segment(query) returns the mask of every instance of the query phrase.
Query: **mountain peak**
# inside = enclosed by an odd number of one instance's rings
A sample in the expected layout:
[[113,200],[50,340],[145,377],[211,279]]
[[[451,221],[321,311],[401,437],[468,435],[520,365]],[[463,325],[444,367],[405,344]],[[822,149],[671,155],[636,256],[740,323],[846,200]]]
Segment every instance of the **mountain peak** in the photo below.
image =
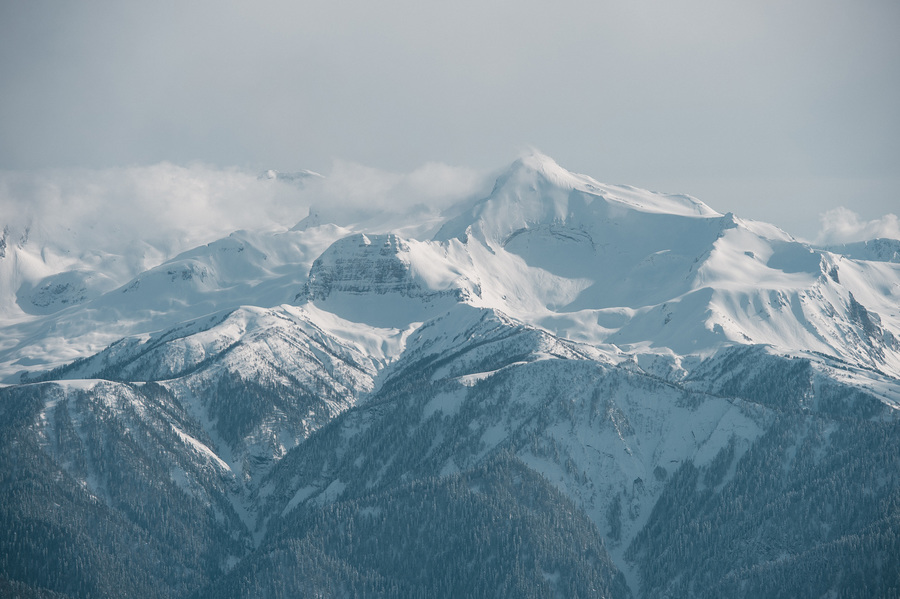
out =
[[[588,176],[571,172],[560,166],[553,158],[536,151],[519,156],[498,178],[489,196],[475,204],[472,209],[447,222],[434,238],[438,240],[467,237],[471,233],[486,243],[504,244],[515,232],[540,226],[563,225],[579,230],[605,228],[605,223],[622,220],[630,214],[637,219],[656,215],[707,219],[723,216],[696,198],[685,195],[659,193],[622,185],[603,184]],[[635,221],[628,226],[636,227],[635,234],[640,235],[648,231]]]
[[672,194],[650,191],[626,185],[614,185],[601,183],[590,176],[574,173],[561,166],[552,158],[535,149],[517,158],[497,180],[491,193],[492,197],[510,192],[520,200],[529,195],[545,198],[574,191],[601,198],[607,202],[642,212],[660,213],[694,217],[718,217],[723,216],[698,199],[684,194]]
[[589,181],[595,183],[592,179],[581,175],[577,175],[560,166],[554,159],[536,150],[532,150],[518,157],[495,182],[494,192],[508,185],[518,186],[530,184],[534,185],[539,179],[548,184],[564,189],[574,189]]
[[562,167],[551,157],[536,150],[531,150],[520,155],[511,165],[511,169],[520,169],[536,171],[547,176],[570,176],[573,174]]
[[323,222],[319,211],[316,207],[310,206],[309,209],[308,215],[296,224],[290,231],[304,231],[310,228],[318,227],[323,224]]

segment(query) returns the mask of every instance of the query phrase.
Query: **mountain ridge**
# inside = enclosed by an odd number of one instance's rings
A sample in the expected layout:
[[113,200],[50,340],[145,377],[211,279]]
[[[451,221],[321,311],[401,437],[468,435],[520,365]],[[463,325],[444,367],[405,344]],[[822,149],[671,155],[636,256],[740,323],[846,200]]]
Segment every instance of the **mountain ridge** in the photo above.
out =
[[[332,594],[400,596],[460,594],[469,575],[482,582],[471,594],[534,597],[571,593],[621,597],[749,595],[773,588],[762,572],[776,572],[784,594],[811,597],[871,588],[888,597],[900,584],[891,569],[900,557],[900,483],[894,450],[900,442],[900,263],[860,260],[800,242],[774,226],[717,212],[694,199],[608,185],[566,171],[549,158],[534,153],[512,163],[486,197],[448,210],[442,224],[429,220],[417,239],[415,214],[393,218],[394,227],[328,224],[313,213],[289,231],[243,231],[179,254],[105,293],[7,323],[0,347],[0,474],[0,580],[75,597],[112,594],[109,576],[122,576],[129,593],[166,597]],[[818,556],[838,552],[847,565],[830,570]],[[151,548],[146,557],[122,549],[139,541]],[[802,570],[783,569],[780,562],[802,563]],[[890,243],[870,249],[888,257]]]

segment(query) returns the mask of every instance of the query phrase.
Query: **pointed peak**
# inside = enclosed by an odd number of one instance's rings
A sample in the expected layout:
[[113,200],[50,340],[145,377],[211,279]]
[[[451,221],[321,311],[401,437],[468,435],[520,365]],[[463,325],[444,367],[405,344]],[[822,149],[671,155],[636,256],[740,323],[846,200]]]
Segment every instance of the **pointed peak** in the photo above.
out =
[[317,227],[323,224],[320,214],[318,209],[313,206],[310,206],[308,215],[294,226],[290,231],[304,231],[311,228]]
[[511,165],[511,170],[526,169],[548,174],[557,173],[569,173],[560,166],[553,158],[534,149],[530,149],[519,156]]
[[575,188],[587,182],[587,178],[581,175],[577,175],[560,166],[554,159],[536,150],[532,149],[524,153],[511,164],[502,175],[498,178],[494,188],[495,191],[509,183],[518,184],[526,182],[535,182],[540,178],[554,186],[569,189]]

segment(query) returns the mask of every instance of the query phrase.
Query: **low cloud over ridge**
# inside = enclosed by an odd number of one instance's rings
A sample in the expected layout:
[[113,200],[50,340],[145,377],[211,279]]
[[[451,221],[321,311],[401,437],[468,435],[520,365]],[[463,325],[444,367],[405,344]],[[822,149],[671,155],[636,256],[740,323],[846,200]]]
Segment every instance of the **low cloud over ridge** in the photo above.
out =
[[900,218],[894,214],[887,214],[877,219],[867,220],[862,219],[859,214],[845,207],[840,207],[828,211],[820,215],[821,229],[816,241],[822,244],[830,244],[847,243],[882,238],[900,239]]
[[131,272],[139,272],[192,247],[213,241],[239,229],[289,228],[308,215],[312,205],[322,217],[346,225],[377,212],[399,211],[420,204],[436,210],[479,193],[490,178],[475,170],[429,163],[409,173],[395,173],[337,160],[324,178],[312,177],[300,183],[258,177],[259,172],[197,164],[182,166],[166,162],[151,165],[97,169],[52,169],[29,171],[0,171],[0,232],[6,226],[11,243],[29,243],[50,247],[62,267],[69,252],[129,255]]

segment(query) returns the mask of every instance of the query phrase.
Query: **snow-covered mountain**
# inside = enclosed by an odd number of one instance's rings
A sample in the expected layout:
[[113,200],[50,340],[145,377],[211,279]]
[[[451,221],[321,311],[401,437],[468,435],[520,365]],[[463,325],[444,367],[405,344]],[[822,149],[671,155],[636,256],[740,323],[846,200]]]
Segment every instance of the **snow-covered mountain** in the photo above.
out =
[[238,232],[225,239],[186,252],[105,293],[99,293],[112,278],[78,269],[63,271],[12,291],[20,314],[0,354],[3,375],[12,383],[16,371],[58,365],[130,334],[152,332],[191,318],[244,305],[266,307],[309,302],[356,322],[402,326],[423,321],[457,302],[493,309],[566,338],[593,344],[612,344],[629,353],[672,352],[678,355],[704,355],[733,344],[767,345],[783,352],[814,351],[897,375],[900,371],[900,348],[895,334],[900,328],[900,277],[888,239],[846,248],[816,249],[772,226],[717,213],[695,198],[653,193],[622,186],[609,186],[564,170],[546,156],[531,155],[516,161],[499,177],[491,195],[446,220],[433,237],[418,239],[367,227],[367,223],[346,227],[323,223],[313,216],[290,230],[274,232]]
[[[0,542],[10,555],[27,554],[93,517],[114,523],[92,552],[113,555],[135,534],[152,544],[155,556],[184,541],[155,529],[153,518],[164,518],[201,539],[177,552],[179,582],[158,584],[162,571],[149,559],[129,581],[131,592],[165,596],[290,594],[344,592],[397,596],[460,593],[450,582],[465,573],[519,596],[588,594],[601,588],[607,596],[769,595],[773,578],[790,594],[846,593],[860,571],[882,595],[898,587],[900,471],[891,448],[900,447],[900,270],[894,240],[830,248],[814,248],[771,225],[717,212],[695,198],[610,185],[567,171],[545,156],[532,153],[507,167],[486,197],[449,208],[441,215],[415,212],[334,225],[313,214],[288,230],[240,231],[125,278],[111,254],[87,269],[84,259],[65,260],[6,230],[0,252],[4,328],[0,340],[0,409],[10,421],[4,426],[7,516],[45,526],[30,545],[18,523]],[[92,566],[78,571],[78,584],[11,558],[0,567],[12,590],[45,588],[69,594],[108,593]],[[32,513],[15,489],[30,477],[56,481],[72,517]],[[527,550],[499,551],[490,533],[474,531],[503,505],[513,526],[539,527]],[[409,530],[426,512],[462,526],[479,560],[453,554],[445,568],[437,558],[446,528]],[[819,568],[820,555],[855,555],[861,544],[871,551],[843,570]],[[560,534],[592,549],[590,567],[568,552]],[[148,519],[133,485],[152,488],[152,517]],[[840,487],[831,499],[821,497],[821,481]],[[419,559],[411,575],[400,559]],[[64,547],[54,565],[73,559]],[[729,540],[749,548],[724,552]],[[183,524],[198,509],[206,518]]]

